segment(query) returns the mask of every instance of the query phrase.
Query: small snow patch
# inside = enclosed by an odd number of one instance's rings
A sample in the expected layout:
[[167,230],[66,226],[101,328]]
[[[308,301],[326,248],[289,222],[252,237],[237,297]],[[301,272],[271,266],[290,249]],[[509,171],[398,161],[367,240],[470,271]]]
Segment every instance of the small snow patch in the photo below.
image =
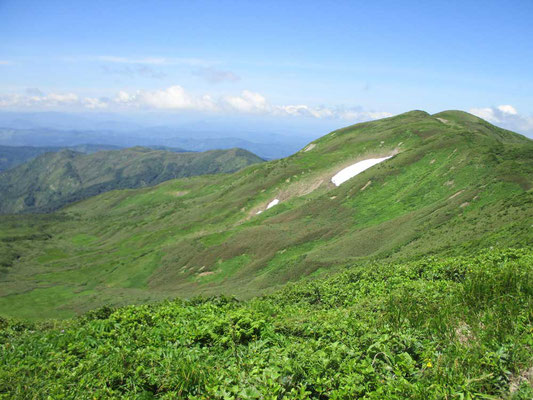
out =
[[264,211],[260,210],[256,212],[256,215],[260,214]]
[[373,159],[369,159],[361,161],[341,170],[335,175],[331,178],[331,182],[338,186],[357,175],[366,170],[377,164],[382,162],[392,157],[392,156],[386,157]]
[[443,118],[441,118],[437,117],[436,119],[443,123],[445,123],[445,124],[449,122],[449,121]]
[[434,159],[433,158],[430,162],[430,164],[434,164],[436,160]]
[[269,209],[274,206],[278,204],[279,204],[279,199],[275,199],[273,200],[267,205],[267,209]]

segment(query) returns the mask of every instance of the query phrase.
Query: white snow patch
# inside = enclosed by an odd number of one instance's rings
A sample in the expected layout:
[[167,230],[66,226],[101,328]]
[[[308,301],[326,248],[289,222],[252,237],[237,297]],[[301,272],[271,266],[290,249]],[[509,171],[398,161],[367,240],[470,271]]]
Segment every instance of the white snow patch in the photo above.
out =
[[312,143],[308,145],[304,150],[304,152],[307,152],[311,150],[316,147],[316,144]]
[[260,210],[256,212],[256,215],[258,215],[262,213],[263,211],[267,210],[276,205],[279,204],[279,199],[275,198],[277,199],[272,200],[267,206],[265,210]]
[[331,179],[332,183],[338,186],[355,176],[375,165],[384,161],[392,157],[393,156],[388,156],[388,157],[369,159],[361,161],[341,170],[335,175]]
[[267,209],[269,209],[274,206],[278,204],[279,204],[279,199],[275,199],[273,200],[267,205]]

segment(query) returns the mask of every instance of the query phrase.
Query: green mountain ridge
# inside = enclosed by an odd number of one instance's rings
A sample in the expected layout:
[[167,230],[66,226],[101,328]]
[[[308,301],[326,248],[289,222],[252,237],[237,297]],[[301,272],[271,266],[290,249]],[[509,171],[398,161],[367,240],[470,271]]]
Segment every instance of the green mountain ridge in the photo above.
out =
[[[0,145],[0,172],[17,166],[33,159],[47,152],[55,152],[60,151],[63,147],[54,146],[37,147],[33,146],[6,146]],[[120,148],[117,146],[93,144],[82,144],[80,145],[64,147],[79,152],[88,154],[104,150],[116,150]]]
[[[419,110],[397,116],[342,128],[318,139],[288,158],[249,166],[231,175],[201,176],[167,181],[155,187],[107,192],[67,207],[59,213],[39,217],[7,216],[0,218],[2,250],[0,292],[0,314],[31,318],[68,317],[105,304],[119,305],[201,294],[230,294],[245,298],[269,292],[288,282],[316,276],[353,264],[363,265],[378,260],[399,262],[429,255],[456,255],[490,247],[524,247],[533,243],[530,220],[533,216],[533,142],[525,137],[496,127],[481,119],[463,112],[447,111],[432,115]],[[386,156],[394,156],[336,187],[330,178],[342,169],[359,161]],[[280,204],[266,209],[275,198]]]
[[157,184],[166,180],[202,174],[229,173],[256,162],[262,162],[260,158],[247,151],[239,149],[219,150],[201,153],[178,153],[139,146],[127,149],[93,152],[86,154],[69,149],[46,153],[22,165],[0,173],[0,213],[43,212],[53,211],[73,202],[111,190],[149,186]]

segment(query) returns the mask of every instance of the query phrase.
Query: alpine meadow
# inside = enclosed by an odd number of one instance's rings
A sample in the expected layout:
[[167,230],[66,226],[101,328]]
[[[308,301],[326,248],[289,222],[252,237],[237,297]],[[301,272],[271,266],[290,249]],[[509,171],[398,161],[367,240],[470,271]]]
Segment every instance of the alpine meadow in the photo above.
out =
[[128,2],[0,0],[0,332],[0,400],[116,400],[533,400],[533,94],[533,3],[527,0],[449,1],[383,0],[368,2],[310,0],[306,2],[224,0]]

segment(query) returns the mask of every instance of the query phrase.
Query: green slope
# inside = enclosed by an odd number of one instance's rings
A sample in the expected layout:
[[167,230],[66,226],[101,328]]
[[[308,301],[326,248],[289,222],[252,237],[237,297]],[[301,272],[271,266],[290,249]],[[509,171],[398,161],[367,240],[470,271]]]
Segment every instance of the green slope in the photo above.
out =
[[155,185],[166,180],[196,175],[233,172],[248,165],[263,161],[258,157],[247,151],[239,149],[208,151],[203,153],[178,153],[141,147],[135,147],[129,149],[110,151],[101,151],[91,154],[83,154],[67,149],[42,155],[36,159],[0,174],[0,213],[41,212],[53,211],[69,203],[111,190]]
[[[486,247],[521,247],[533,242],[531,223],[533,215],[533,142],[520,135],[496,127],[464,112],[449,111],[432,116],[419,110],[390,118],[356,125],[332,132],[289,158],[251,166],[231,175],[206,176],[168,181],[152,188],[110,192],[70,206],[60,213],[38,219],[26,217],[5,217],[0,220],[3,274],[0,290],[0,313],[31,318],[67,317],[103,304],[126,304],[179,296],[224,293],[247,297],[271,290],[287,282],[354,263],[364,263],[375,259],[406,260],[430,254],[459,254]],[[361,160],[392,155],[390,159],[369,169],[337,188],[329,179],[342,168]],[[281,203],[267,211],[265,206],[277,197]]]
[[533,307],[533,252],[524,250],[493,250],[477,255],[441,259],[427,258],[415,262],[352,267],[328,280],[317,280],[290,285],[275,295],[239,302],[229,298],[178,300],[151,305],[133,306],[118,309],[102,308],[75,320],[34,324],[0,319],[0,398],[137,399],[370,399],[379,400],[504,399],[525,400],[533,397],[532,311]]

